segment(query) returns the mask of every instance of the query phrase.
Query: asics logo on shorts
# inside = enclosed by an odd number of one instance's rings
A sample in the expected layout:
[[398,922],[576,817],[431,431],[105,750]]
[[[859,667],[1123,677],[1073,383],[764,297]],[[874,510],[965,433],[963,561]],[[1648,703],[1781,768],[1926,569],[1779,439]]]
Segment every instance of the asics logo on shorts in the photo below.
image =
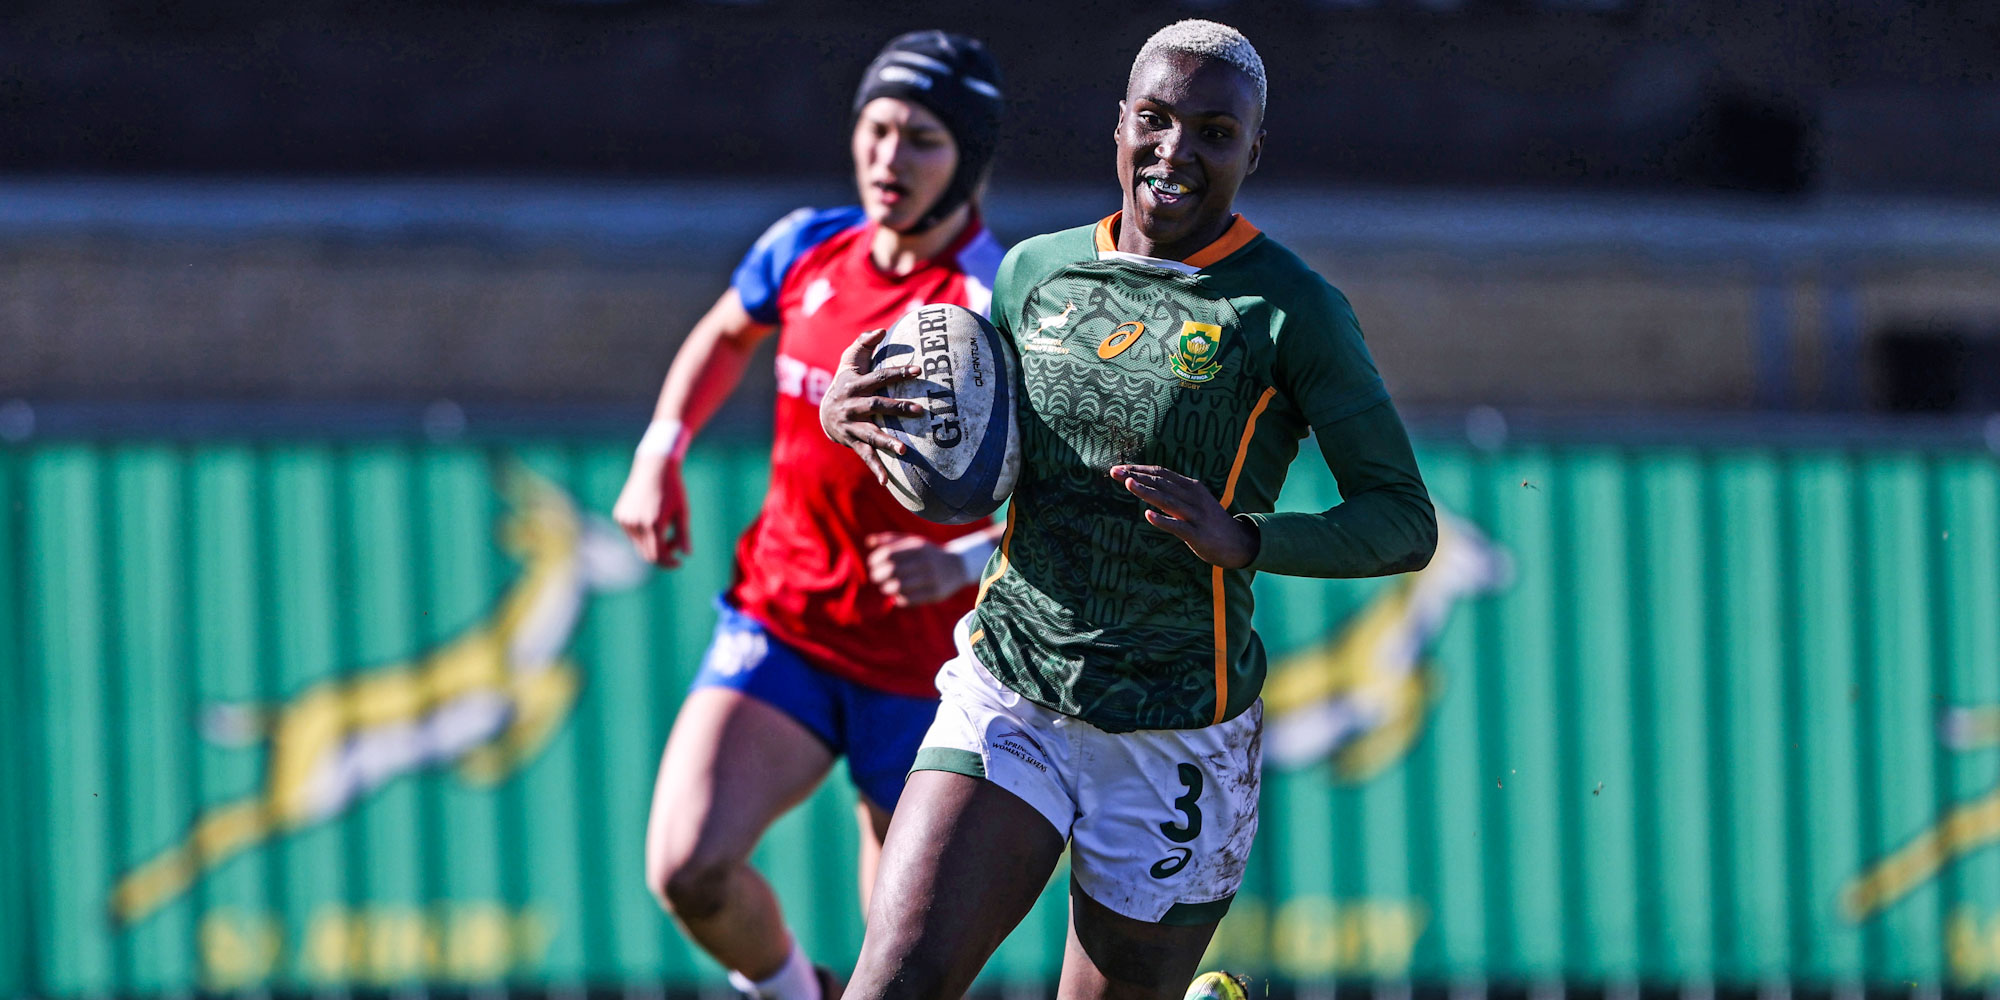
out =
[[1168,856],[1154,863],[1148,872],[1153,878],[1163,879],[1179,873],[1191,859],[1193,851],[1185,846],[1174,849]]

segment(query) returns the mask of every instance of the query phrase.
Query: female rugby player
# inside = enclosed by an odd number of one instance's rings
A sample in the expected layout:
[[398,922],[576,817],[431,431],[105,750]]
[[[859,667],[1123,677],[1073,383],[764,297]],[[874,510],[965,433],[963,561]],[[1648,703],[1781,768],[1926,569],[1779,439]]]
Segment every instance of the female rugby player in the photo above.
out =
[[952,625],[970,607],[970,584],[998,532],[939,526],[908,513],[872,482],[864,464],[820,432],[816,406],[855,330],[887,325],[922,303],[954,303],[985,313],[1002,249],[982,224],[976,203],[994,151],[1001,104],[996,64],[977,40],[936,30],[897,37],[871,63],[855,97],[852,153],[860,205],[829,210],[800,209],[773,224],[740,262],[729,288],[694,328],[676,356],[613,514],[645,558],[670,569],[690,550],[680,463],[691,438],[738,383],[756,344],[777,332],[777,405],[771,486],[759,516],[737,544],[734,582],[723,596],[714,640],[673,727],[658,772],[646,840],[646,884],[697,944],[726,967],[736,988],[767,1000],[819,1000],[833,990],[790,935],[769,885],[746,862],[754,846],[774,819],[806,798],[843,753],[861,797],[860,881],[865,909],[881,839],[920,740],[936,714],[935,671],[950,654]]
[[[1033,238],[1007,254],[996,283],[993,319],[1020,351],[1022,464],[1004,535],[938,680],[943,700],[892,824],[850,998],[956,998],[1038,896],[1067,842],[1071,852],[1071,925],[1058,996],[1174,999],[1182,993],[1241,880],[1256,826],[1264,649],[1250,626],[1252,574],[1366,577],[1421,568],[1434,550],[1437,524],[1403,427],[1382,385],[1346,299],[1297,257],[1231,210],[1238,187],[1262,157],[1265,80],[1261,60],[1241,33],[1210,21],[1184,21],[1157,32],[1136,55],[1114,134],[1123,210],[1093,225]],[[864,415],[888,402],[875,394],[912,370],[867,371],[871,333],[848,352],[821,409],[827,432],[875,466],[892,442]],[[1274,503],[1299,441],[1312,433],[1345,501],[1326,512],[1274,512]],[[1072,310],[1061,326],[1038,321]]]

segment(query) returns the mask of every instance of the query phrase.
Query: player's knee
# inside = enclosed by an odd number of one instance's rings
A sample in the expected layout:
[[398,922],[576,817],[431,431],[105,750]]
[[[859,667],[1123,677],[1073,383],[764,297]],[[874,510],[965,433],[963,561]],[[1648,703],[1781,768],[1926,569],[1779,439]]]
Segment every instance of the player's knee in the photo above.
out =
[[701,919],[714,915],[725,907],[728,886],[736,864],[733,860],[690,857],[649,860],[647,874],[648,888],[663,907],[682,920]]

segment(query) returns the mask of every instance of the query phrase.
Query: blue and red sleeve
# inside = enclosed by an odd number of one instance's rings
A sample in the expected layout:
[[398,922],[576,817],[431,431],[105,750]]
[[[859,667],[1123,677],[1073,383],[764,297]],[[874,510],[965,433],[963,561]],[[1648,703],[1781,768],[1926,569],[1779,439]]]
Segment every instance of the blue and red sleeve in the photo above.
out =
[[862,223],[866,216],[858,205],[831,209],[800,208],[777,220],[752,246],[734,271],[731,283],[751,317],[760,323],[775,325],[779,323],[778,296],[789,269],[806,253],[833,236]]

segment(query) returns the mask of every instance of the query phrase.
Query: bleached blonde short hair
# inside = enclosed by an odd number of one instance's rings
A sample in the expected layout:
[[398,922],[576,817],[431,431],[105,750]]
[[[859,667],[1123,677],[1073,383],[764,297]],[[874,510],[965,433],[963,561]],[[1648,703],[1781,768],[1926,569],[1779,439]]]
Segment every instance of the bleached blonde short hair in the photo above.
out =
[[1142,65],[1154,56],[1170,52],[1185,53],[1207,60],[1220,61],[1241,71],[1256,87],[1259,119],[1264,115],[1267,97],[1266,73],[1260,56],[1246,37],[1234,27],[1203,19],[1186,19],[1171,24],[1154,33],[1140,49],[1128,74],[1128,93]]

